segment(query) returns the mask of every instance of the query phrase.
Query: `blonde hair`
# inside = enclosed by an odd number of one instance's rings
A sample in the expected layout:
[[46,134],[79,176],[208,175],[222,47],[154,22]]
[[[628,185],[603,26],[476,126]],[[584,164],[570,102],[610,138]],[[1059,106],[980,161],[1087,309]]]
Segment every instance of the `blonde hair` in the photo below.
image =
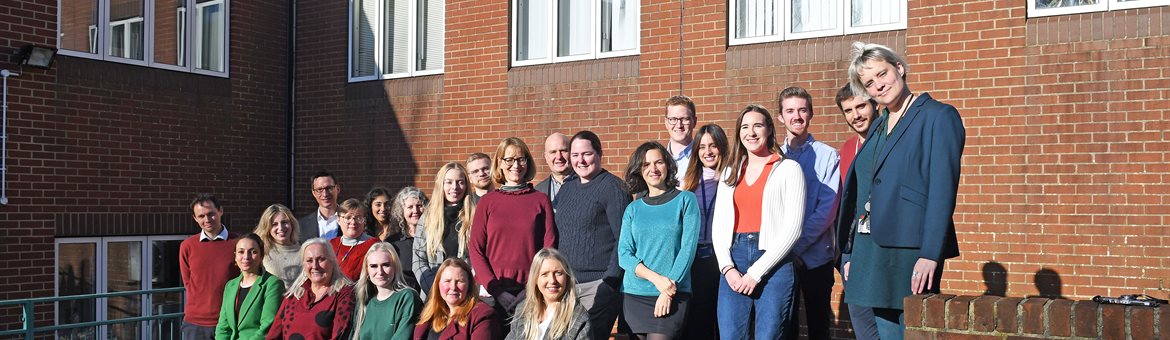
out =
[[[473,276],[471,266],[466,262],[457,258],[448,258],[439,266],[436,279],[429,292],[427,301],[419,317],[418,325],[429,325],[430,329],[437,333],[442,332],[452,321],[461,326],[466,326],[470,318],[470,314],[473,308],[478,301],[478,285]],[[455,267],[463,271],[467,278],[466,286],[468,291],[463,294],[463,301],[459,302],[452,313],[446,302],[442,299],[440,291],[440,282],[443,274],[449,267]]]
[[552,339],[560,338],[567,332],[571,325],[574,312],[577,304],[576,279],[565,258],[560,252],[552,248],[544,248],[537,252],[533,259],[526,285],[526,298],[524,303],[517,308],[516,315],[522,315],[526,323],[522,324],[517,323],[522,318],[516,318],[512,329],[523,329],[524,339],[539,339],[541,319],[545,316],[548,305],[539,289],[537,281],[541,267],[545,261],[553,260],[559,262],[567,278],[560,301],[556,309],[556,313],[547,330],[547,338]]
[[[446,221],[443,213],[446,200],[443,187],[446,174],[451,171],[458,171],[462,174],[460,178],[470,185],[466,167],[456,162],[449,162],[439,169],[435,178],[435,184],[432,194],[432,199],[429,203],[422,219],[422,225],[428,235],[425,246],[428,261],[438,261],[442,259],[433,257],[442,246],[443,238],[446,234]],[[463,206],[459,214],[459,218],[462,226],[458,232],[458,257],[463,258],[467,252],[467,245],[469,241],[470,229],[476,204],[471,195],[471,189],[469,185],[461,199]],[[451,256],[456,254],[445,254]]]
[[327,262],[331,265],[330,277],[333,281],[325,295],[335,294],[345,287],[352,285],[352,281],[347,278],[341,270],[335,253],[329,242],[323,238],[313,238],[304,242],[301,246],[299,252],[302,261],[302,271],[290,287],[286,294],[286,298],[301,299],[304,295],[304,283],[308,280],[308,276],[303,267],[305,250],[312,245],[319,245],[324,249]]
[[508,147],[515,147],[519,149],[526,163],[525,172],[524,176],[519,180],[520,184],[530,183],[535,177],[535,161],[527,145],[519,137],[508,137],[500,142],[491,161],[491,177],[494,182],[501,185],[506,183],[506,179],[503,173],[506,168],[503,162],[503,158]]
[[871,99],[860,79],[860,70],[865,67],[866,62],[874,60],[882,61],[890,64],[896,67],[901,65],[903,74],[902,72],[901,76],[904,81],[910,70],[909,66],[903,57],[888,47],[883,45],[871,43],[865,43],[858,41],[852,44],[851,53],[851,60],[848,70],[848,75],[849,85],[855,95],[859,95],[866,99]]
[[261,216],[259,221],[254,229],[254,233],[258,235],[262,241],[264,249],[266,253],[271,249],[275,242],[271,235],[271,228],[273,219],[279,214],[284,215],[285,218],[289,220],[292,227],[292,231],[289,239],[295,244],[299,238],[299,225],[298,221],[290,209],[281,204],[272,204],[265,209]]
[[[392,294],[404,289],[413,291],[406,284],[403,278],[403,268],[397,253],[391,244],[384,242],[376,242],[370,248],[363,259],[360,274],[354,290],[357,304],[355,308],[355,317],[353,321],[354,329],[359,329],[363,322],[367,303],[377,295],[377,287],[370,281],[369,274],[369,256],[377,252],[383,252],[389,255],[390,261],[394,267],[394,277],[390,284],[390,290]],[[358,339],[358,333],[354,331],[353,339]]]

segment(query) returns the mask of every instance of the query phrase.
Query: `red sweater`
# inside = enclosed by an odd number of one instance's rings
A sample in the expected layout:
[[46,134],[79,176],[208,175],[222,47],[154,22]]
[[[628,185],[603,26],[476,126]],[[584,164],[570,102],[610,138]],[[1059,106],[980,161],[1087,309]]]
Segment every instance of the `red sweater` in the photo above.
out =
[[469,258],[474,270],[477,283],[485,286],[490,294],[497,295],[502,291],[512,291],[523,290],[531,262],[536,252],[543,247],[556,247],[557,235],[553,212],[548,196],[529,187],[516,192],[493,191],[481,197],[477,207],[470,232],[469,249]]
[[853,136],[844,143],[840,150],[840,160],[839,164],[840,176],[843,185],[846,178],[852,162],[855,158],[860,146],[860,136]]
[[267,340],[288,339],[317,340],[334,339],[349,339],[351,335],[351,325],[354,314],[355,301],[353,286],[346,286],[334,294],[328,294],[319,301],[313,303],[316,299],[311,290],[311,282],[307,281],[303,284],[304,293],[301,298],[288,297],[284,299],[266,337]]
[[354,246],[345,246],[341,244],[341,237],[337,237],[329,241],[335,251],[341,271],[351,280],[356,282],[362,270],[361,266],[365,256],[369,249],[379,240],[375,238],[371,238],[361,242]]
[[197,325],[205,327],[215,327],[218,321],[225,286],[228,281],[239,275],[238,267],[234,263],[234,248],[237,234],[229,234],[229,240],[209,241],[200,241],[200,235],[196,234],[182,241],[179,252],[180,268],[183,284],[186,289],[185,321]]

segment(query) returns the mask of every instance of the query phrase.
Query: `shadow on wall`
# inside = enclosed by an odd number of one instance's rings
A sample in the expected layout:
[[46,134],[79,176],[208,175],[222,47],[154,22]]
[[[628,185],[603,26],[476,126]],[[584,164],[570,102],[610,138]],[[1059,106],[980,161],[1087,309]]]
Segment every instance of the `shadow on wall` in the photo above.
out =
[[1042,268],[1035,273],[1034,282],[1036,288],[1039,294],[1036,297],[1055,299],[1068,299],[1062,295],[1062,284],[1060,276],[1055,270],[1048,268]]
[[1006,296],[1007,286],[1007,272],[1005,267],[1001,264],[995,261],[991,261],[984,264],[982,268],[982,274],[984,282],[987,288],[983,295],[1000,296]]

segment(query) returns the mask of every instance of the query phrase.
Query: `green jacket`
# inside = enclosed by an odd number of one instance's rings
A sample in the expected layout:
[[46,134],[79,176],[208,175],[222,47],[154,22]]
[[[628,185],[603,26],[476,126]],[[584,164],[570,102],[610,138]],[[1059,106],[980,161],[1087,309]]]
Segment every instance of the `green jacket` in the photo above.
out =
[[224,291],[223,301],[215,333],[215,340],[264,339],[276,316],[283,299],[284,289],[282,280],[262,270],[260,277],[255,281],[242,302],[238,317],[235,308],[235,298],[238,293],[242,276],[233,279],[227,282]]

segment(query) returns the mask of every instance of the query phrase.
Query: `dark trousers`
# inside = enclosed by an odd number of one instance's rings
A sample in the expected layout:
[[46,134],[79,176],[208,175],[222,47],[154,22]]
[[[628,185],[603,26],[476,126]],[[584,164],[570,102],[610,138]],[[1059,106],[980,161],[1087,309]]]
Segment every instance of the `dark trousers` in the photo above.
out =
[[214,331],[215,331],[215,327],[200,326],[184,321],[180,328],[183,340],[214,340],[215,336]]
[[835,280],[833,263],[829,262],[814,268],[807,268],[804,263],[798,261],[795,266],[796,278],[796,296],[801,298],[793,298],[792,326],[789,339],[797,339],[800,314],[799,309],[802,300],[806,317],[805,321],[808,331],[808,338],[813,340],[830,339],[830,329],[834,316],[831,309],[831,295]]
[[681,338],[686,339],[703,340],[718,339],[716,316],[716,310],[719,285],[722,278],[719,272],[717,259],[713,256],[703,258],[695,258],[691,269],[692,297]]

